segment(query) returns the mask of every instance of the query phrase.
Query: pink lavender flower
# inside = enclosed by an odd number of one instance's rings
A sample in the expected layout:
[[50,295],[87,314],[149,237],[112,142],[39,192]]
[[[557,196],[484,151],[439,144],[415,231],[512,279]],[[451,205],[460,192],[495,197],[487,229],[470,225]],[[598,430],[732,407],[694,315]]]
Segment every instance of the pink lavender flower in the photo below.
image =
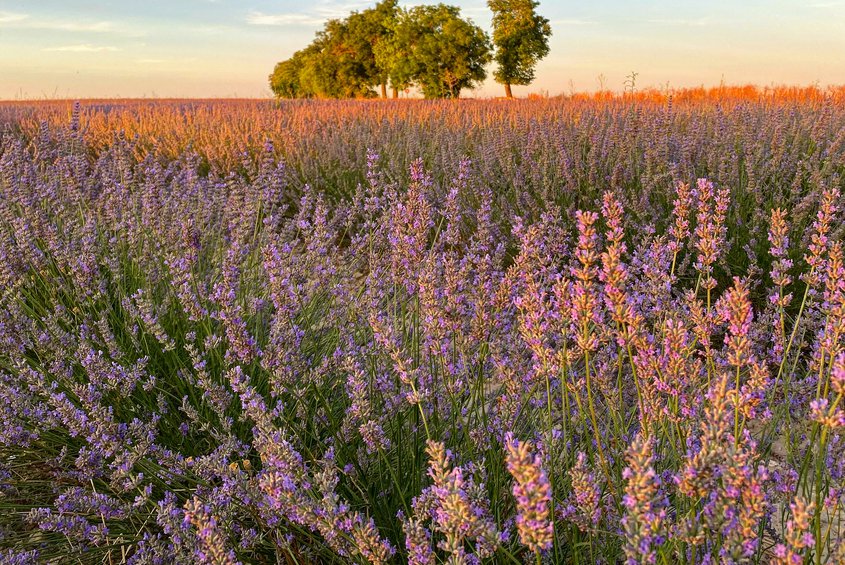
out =
[[[774,208],[771,213],[770,226],[768,238],[771,245],[770,253],[775,260],[772,265],[771,277],[777,289],[781,291],[791,283],[792,279],[788,273],[792,266],[792,261],[788,258],[789,246],[789,230],[786,211],[780,208]],[[789,296],[781,294],[769,296],[771,300],[781,306],[786,307],[789,303]]]
[[728,334],[725,341],[728,352],[728,363],[735,367],[742,367],[751,355],[751,346],[749,335],[753,316],[747,284],[739,278],[734,278],[734,285],[717,304],[717,308],[723,320],[728,326]]
[[451,455],[440,442],[428,441],[426,450],[430,459],[428,474],[434,484],[419,496],[414,503],[416,517],[427,512],[433,517],[433,527],[445,537],[437,546],[459,562],[465,557],[464,543],[468,541],[475,542],[478,557],[488,557],[493,555],[499,542],[499,535],[492,517],[483,502],[483,485],[476,482],[472,476],[465,476],[466,472],[462,466],[452,466]]
[[725,219],[729,198],[729,193],[728,189],[715,190],[714,184],[706,179],[700,178],[697,182],[697,189],[698,199],[695,234],[696,238],[695,246],[698,251],[698,257],[695,265],[701,276],[701,287],[710,291],[717,285],[716,281],[713,277],[713,266],[722,254],[725,243],[726,230]]
[[598,346],[598,338],[592,326],[601,320],[598,308],[598,301],[594,282],[598,275],[596,265],[599,258],[598,251],[598,235],[594,226],[599,214],[592,212],[585,212],[578,210],[576,214],[576,221],[578,229],[578,245],[575,252],[577,263],[572,269],[572,275],[575,281],[572,290],[572,317],[573,323],[578,329],[574,338],[580,351],[591,352],[596,350]]
[[775,287],[769,295],[769,300],[777,309],[773,339],[773,351],[776,363],[780,363],[786,347],[786,315],[785,310],[792,301],[792,294],[786,290],[792,282],[792,278],[789,272],[793,265],[788,255],[789,245],[787,217],[784,209],[776,208],[771,211],[770,227],[768,238],[771,245],[770,253],[774,259],[770,275]]
[[692,204],[693,192],[690,188],[689,183],[684,183],[679,181],[675,185],[676,197],[673,202],[673,224],[670,229],[671,239],[668,246],[676,260],[678,254],[683,247],[690,234],[689,221],[689,216]]
[[217,518],[208,506],[201,503],[198,499],[194,498],[186,503],[184,511],[185,521],[191,524],[196,530],[199,541],[199,549],[196,556],[200,563],[212,565],[234,565],[238,563],[233,550],[228,547]]
[[805,562],[804,555],[805,550],[812,549],[815,545],[815,539],[812,532],[811,523],[815,509],[815,504],[807,501],[798,495],[790,505],[791,517],[786,523],[785,543],[778,543],[774,550],[774,558],[773,563],[780,565],[799,565]]
[[574,522],[582,532],[594,531],[602,517],[601,496],[601,486],[587,463],[587,458],[585,452],[578,452],[576,463],[569,471],[571,480],[572,492],[567,506],[563,514]]
[[608,243],[605,251],[601,255],[602,268],[599,277],[604,284],[604,300],[611,318],[617,326],[623,328],[619,338],[620,346],[625,346],[630,326],[638,324],[626,288],[628,270],[621,257],[626,251],[626,246],[623,240],[624,234],[622,226],[623,207],[610,192],[606,192],[603,197],[602,213],[607,223],[607,236]]
[[639,434],[628,449],[626,461],[628,465],[623,471],[622,477],[627,481],[622,501],[625,508],[625,514],[621,521],[626,536],[625,553],[628,565],[635,565],[639,563],[655,563],[657,559],[657,550],[666,538],[667,500],[661,491],[662,481],[653,468],[653,448],[651,439]]
[[413,518],[406,518],[401,511],[398,516],[402,524],[405,537],[405,545],[407,552],[409,565],[434,565],[437,561],[432,547],[431,532],[423,525],[421,520]]
[[427,194],[432,182],[430,177],[424,171],[422,160],[418,159],[412,163],[410,173],[411,181],[407,194],[401,201],[394,203],[391,216],[389,238],[391,249],[391,265],[390,270],[395,284],[404,286],[410,294],[416,291],[415,281],[429,241],[429,231],[433,226],[432,207]]
[[532,454],[531,442],[515,440],[511,431],[505,435],[506,467],[515,480],[512,491],[517,503],[517,512],[516,523],[521,542],[531,551],[537,553],[550,549],[553,543],[554,527],[551,518],[551,486],[538,454]]
[[845,352],[841,352],[835,359],[831,371],[831,386],[834,392],[840,395],[845,395]]
[[821,204],[811,228],[812,236],[804,257],[805,262],[811,267],[810,272],[803,274],[802,279],[811,287],[818,285],[821,280],[821,276],[824,271],[827,251],[830,242],[829,237],[833,222],[838,211],[841,197],[839,189],[835,187],[827,187],[823,190]]
[[845,345],[842,338],[845,337],[845,260],[842,241],[835,241],[829,247],[824,276],[824,290],[822,295],[823,301],[822,306],[825,311],[825,324],[819,336],[819,343],[822,353],[831,357],[837,356],[841,351],[845,350]]

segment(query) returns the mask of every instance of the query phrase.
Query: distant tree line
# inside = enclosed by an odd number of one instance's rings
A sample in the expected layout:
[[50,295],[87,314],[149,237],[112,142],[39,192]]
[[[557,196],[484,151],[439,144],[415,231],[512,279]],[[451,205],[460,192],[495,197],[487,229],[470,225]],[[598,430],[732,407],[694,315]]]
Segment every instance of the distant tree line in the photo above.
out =
[[552,35],[549,21],[536,13],[537,0],[487,0],[493,15],[492,41],[485,31],[461,16],[459,8],[442,4],[400,8],[397,0],[383,0],[375,6],[360,12],[353,11],[347,18],[329,20],[310,45],[294,53],[291,58],[277,63],[269,78],[272,91],[279,98],[353,98],[388,97],[388,88],[395,99],[404,88],[418,87],[426,98],[458,98],[462,89],[475,87],[487,77],[486,64],[496,60],[495,80],[504,85],[507,98],[512,96],[511,85],[527,85],[533,81],[536,63],[549,53],[548,39]]

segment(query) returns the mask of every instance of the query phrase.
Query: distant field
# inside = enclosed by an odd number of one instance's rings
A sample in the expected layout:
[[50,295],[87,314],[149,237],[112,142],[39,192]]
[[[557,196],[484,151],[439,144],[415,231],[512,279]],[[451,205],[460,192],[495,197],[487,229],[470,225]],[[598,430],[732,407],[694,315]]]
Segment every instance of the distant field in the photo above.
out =
[[123,100],[0,102],[0,395],[0,562],[9,563],[684,563],[845,562],[845,411],[845,267],[843,262],[845,163],[845,90],[747,88],[513,100],[408,101]]

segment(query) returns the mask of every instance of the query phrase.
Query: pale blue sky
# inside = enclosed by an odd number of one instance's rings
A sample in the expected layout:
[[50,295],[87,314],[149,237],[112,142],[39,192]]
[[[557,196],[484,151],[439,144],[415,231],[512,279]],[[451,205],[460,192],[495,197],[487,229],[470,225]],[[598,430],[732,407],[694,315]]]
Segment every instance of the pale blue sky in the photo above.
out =
[[[325,20],[373,5],[376,1],[332,0],[114,0],[0,0],[0,99],[164,96],[269,96],[266,78],[275,63],[308,43]],[[538,66],[535,84],[514,89],[517,95],[544,90],[552,94],[577,90],[596,90],[601,75],[607,88],[621,90],[629,72],[638,71],[638,86],[680,86],[753,83],[762,84],[845,84],[845,0],[720,0],[684,2],[660,0],[599,1],[541,0],[539,12],[551,20],[554,34],[549,57]],[[484,0],[453,0],[469,19],[489,30],[490,16]],[[489,79],[474,96],[499,96],[500,87]],[[406,0],[405,6],[423,3]]]

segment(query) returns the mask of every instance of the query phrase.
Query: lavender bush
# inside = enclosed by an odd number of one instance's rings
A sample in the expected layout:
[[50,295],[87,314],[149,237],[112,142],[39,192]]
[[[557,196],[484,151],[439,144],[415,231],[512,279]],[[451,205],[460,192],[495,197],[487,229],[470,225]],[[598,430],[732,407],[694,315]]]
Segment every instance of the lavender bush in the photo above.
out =
[[0,407],[0,558],[5,563],[77,562],[92,563],[824,563],[845,560],[845,440],[845,264],[843,258],[845,111],[836,99],[639,100],[430,103],[293,103],[274,108],[253,102],[101,105],[9,105],[0,107]]

